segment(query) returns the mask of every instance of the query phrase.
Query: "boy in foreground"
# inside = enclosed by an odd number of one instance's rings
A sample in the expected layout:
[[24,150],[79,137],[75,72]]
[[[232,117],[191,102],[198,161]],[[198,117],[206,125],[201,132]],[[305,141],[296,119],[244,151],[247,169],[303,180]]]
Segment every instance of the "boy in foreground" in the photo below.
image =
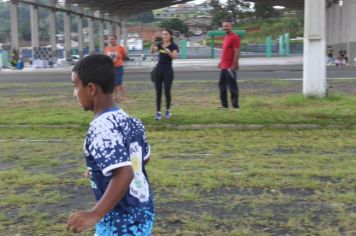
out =
[[153,204],[153,198],[145,169],[145,164],[150,158],[150,148],[146,140],[145,129],[140,120],[133,118],[116,106],[113,96],[115,73],[112,60],[107,55],[96,54],[86,57],[76,64],[72,72],[72,81],[74,85],[74,93],[85,111],[93,111],[95,116],[89,127],[84,144],[84,154],[88,168],[91,185],[97,202],[90,211],[78,211],[72,214],[68,220],[67,229],[72,232],[78,233],[96,224],[96,236],[112,236],[125,235],[146,236],[151,235],[154,221],[155,212]]

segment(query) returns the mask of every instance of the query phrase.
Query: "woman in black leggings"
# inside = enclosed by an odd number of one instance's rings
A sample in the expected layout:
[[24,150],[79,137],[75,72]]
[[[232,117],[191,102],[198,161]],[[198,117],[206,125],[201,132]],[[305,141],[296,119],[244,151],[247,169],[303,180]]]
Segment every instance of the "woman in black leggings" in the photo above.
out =
[[173,34],[171,30],[167,29],[162,31],[162,38],[163,42],[157,44],[153,40],[151,47],[151,53],[159,52],[159,58],[158,63],[156,67],[155,86],[156,92],[156,107],[157,111],[155,117],[156,121],[162,119],[161,110],[162,85],[164,85],[164,89],[166,101],[166,107],[165,118],[169,119],[171,116],[170,106],[171,104],[171,89],[174,77],[174,74],[172,66],[172,60],[175,59],[179,50],[177,45],[173,41]]

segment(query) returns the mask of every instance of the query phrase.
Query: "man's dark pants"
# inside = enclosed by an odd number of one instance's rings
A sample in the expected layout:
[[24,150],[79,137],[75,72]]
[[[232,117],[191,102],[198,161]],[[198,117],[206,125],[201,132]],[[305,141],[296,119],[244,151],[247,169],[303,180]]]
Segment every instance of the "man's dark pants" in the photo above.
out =
[[222,106],[227,108],[228,106],[227,91],[227,87],[229,87],[231,98],[231,102],[233,107],[235,108],[239,108],[239,100],[238,102],[239,96],[239,89],[237,83],[237,77],[236,72],[226,69],[222,69],[220,75],[220,79],[219,83],[220,93],[221,104]]

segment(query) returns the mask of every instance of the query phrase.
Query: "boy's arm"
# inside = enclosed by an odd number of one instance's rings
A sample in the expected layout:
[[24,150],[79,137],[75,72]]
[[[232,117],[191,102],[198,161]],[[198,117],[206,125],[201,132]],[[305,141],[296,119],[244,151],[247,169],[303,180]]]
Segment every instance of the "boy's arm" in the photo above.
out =
[[131,166],[126,166],[113,170],[112,171],[112,177],[108,186],[103,196],[90,211],[80,211],[76,212],[69,217],[67,226],[67,230],[72,232],[77,233],[81,232],[89,227],[93,226],[111,210],[113,209],[126,193],[133,178],[133,171]]
[[150,160],[150,155],[148,158],[144,160],[144,165],[148,164],[148,163]]

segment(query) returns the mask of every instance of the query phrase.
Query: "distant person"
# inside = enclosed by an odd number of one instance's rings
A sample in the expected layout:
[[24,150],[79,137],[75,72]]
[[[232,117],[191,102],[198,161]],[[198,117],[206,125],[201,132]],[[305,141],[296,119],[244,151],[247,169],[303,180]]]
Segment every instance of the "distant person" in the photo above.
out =
[[12,49],[11,52],[11,58],[10,65],[14,68],[16,68],[19,58],[19,57],[18,53],[16,49]]
[[128,58],[127,55],[125,48],[117,43],[117,37],[116,35],[113,35],[109,36],[109,46],[104,49],[104,53],[110,57],[113,60],[115,68],[115,84],[114,97],[117,98],[118,88],[120,91],[121,99],[119,100],[123,101],[127,100],[126,91],[125,85],[123,81],[124,69],[124,61]]
[[227,88],[228,86],[231,94],[231,98],[232,108],[236,110],[240,110],[239,101],[239,90],[237,82],[237,71],[239,68],[240,46],[240,37],[233,32],[233,25],[231,21],[224,21],[222,25],[223,29],[226,33],[223,44],[222,49],[221,61],[218,66],[221,70],[220,74],[219,83],[220,94],[221,106],[218,108],[227,109],[228,107]]
[[327,64],[329,65],[333,65],[334,63],[334,55],[333,57],[334,52],[333,48],[330,46],[328,46],[327,49]]
[[74,84],[74,93],[85,111],[93,111],[94,117],[87,133],[84,145],[84,152],[91,185],[97,202],[89,211],[77,211],[68,218],[67,230],[75,233],[79,233],[88,228],[96,225],[96,236],[119,235],[151,236],[155,215],[152,192],[149,184],[145,167],[150,157],[150,147],[146,140],[145,128],[140,120],[131,117],[116,105],[113,96],[115,77],[115,69],[111,60],[108,56],[101,54],[92,54],[81,60],[73,67],[72,80]]
[[345,50],[340,50],[335,64],[337,65],[335,66],[339,66],[346,65],[348,62],[347,51]]
[[156,112],[155,119],[160,121],[162,117],[161,112],[162,85],[164,85],[164,89],[166,101],[166,107],[165,118],[170,119],[172,114],[170,109],[171,105],[171,89],[174,77],[174,73],[172,65],[172,60],[175,59],[179,50],[178,46],[174,43],[173,38],[173,33],[170,29],[166,29],[162,31],[162,43],[157,43],[155,37],[153,38],[151,48],[151,53],[159,52],[159,57],[158,62],[156,66],[155,77],[154,84],[155,82],[156,96]]

